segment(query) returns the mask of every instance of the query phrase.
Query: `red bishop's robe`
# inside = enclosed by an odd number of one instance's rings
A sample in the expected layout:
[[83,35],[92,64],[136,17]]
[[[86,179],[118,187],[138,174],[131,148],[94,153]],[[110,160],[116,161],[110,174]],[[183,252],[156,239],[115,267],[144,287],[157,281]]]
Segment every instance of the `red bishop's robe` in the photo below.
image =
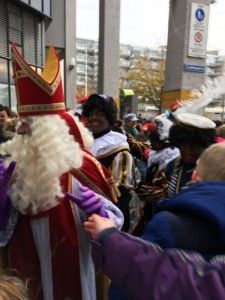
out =
[[[62,199],[59,205],[48,210],[35,215],[20,215],[14,232],[9,244],[9,258],[10,268],[16,270],[18,276],[28,281],[28,283],[31,293],[31,299],[44,299],[42,286],[45,285],[45,290],[48,290],[48,286],[53,286],[53,292],[49,291],[48,300],[52,299],[57,300],[72,299],[82,299],[82,293],[80,273],[79,256],[80,247],[78,239],[76,219],[74,214],[73,205],[70,201]],[[107,170],[90,154],[84,150],[83,164],[80,169],[73,170],[69,173],[63,175],[61,179],[61,184],[65,192],[71,190],[71,174],[84,185],[89,187],[97,193],[112,201],[114,200],[113,191],[113,180]],[[41,247],[45,249],[46,257],[40,257],[40,238],[43,243]],[[46,232],[46,236],[38,238],[42,229]],[[51,278],[49,283],[43,278]],[[49,271],[51,276],[46,275]],[[38,234],[36,230],[38,227]]]

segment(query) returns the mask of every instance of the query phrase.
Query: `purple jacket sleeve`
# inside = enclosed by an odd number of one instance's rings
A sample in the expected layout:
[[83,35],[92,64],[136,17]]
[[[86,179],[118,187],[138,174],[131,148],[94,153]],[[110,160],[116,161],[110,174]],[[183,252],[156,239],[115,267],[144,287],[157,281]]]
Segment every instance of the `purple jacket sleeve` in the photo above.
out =
[[142,300],[151,300],[149,299],[159,300],[170,299],[195,300],[205,299],[203,300],[215,299],[220,300],[225,299],[225,257],[219,257],[208,263],[199,254],[173,249],[164,251],[160,248],[150,243],[121,232],[113,228],[103,232],[98,241],[93,243],[94,261],[101,265],[102,271],[110,277],[121,289],[129,299]]

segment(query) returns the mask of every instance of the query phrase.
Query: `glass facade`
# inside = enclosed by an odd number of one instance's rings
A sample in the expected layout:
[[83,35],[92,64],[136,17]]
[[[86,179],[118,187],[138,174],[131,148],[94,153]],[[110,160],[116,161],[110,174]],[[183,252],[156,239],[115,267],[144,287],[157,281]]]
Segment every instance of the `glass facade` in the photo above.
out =
[[36,9],[40,11],[42,11],[42,0],[31,0],[30,3],[31,6]]
[[14,82],[12,76],[12,70],[10,48],[10,43],[15,43],[22,53],[28,63],[34,66],[35,70],[41,70],[43,63],[43,56],[42,33],[43,19],[30,11],[27,11],[7,0],[1,0],[0,5],[0,46],[0,103],[9,106],[14,110],[16,110],[16,98]]
[[9,92],[8,81],[8,61],[0,58],[0,94],[1,104],[6,105],[8,105]]

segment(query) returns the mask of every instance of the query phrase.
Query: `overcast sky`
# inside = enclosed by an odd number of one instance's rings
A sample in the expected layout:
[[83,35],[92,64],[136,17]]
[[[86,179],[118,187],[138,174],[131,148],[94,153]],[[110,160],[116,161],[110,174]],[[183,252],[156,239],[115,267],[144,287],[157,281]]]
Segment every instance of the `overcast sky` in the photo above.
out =
[[[153,47],[157,47],[161,45],[165,45],[167,41],[168,20],[169,8],[169,0],[121,0],[121,13],[120,36],[120,42],[124,44],[128,44],[140,46]],[[77,0],[77,37],[98,40],[98,0]],[[210,8],[208,35],[208,50],[220,50],[220,54],[225,54],[225,0],[216,0],[216,3],[212,4]]]

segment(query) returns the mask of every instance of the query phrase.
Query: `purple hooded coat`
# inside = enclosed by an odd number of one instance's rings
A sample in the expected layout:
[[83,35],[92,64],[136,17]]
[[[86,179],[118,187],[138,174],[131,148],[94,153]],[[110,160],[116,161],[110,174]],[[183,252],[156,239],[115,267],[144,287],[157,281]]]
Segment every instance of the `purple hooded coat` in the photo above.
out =
[[215,257],[209,262],[205,261],[202,256],[196,253],[173,249],[169,250],[163,250],[155,245],[137,238],[133,237],[114,228],[112,228],[102,232],[97,242],[93,242],[94,258],[97,265],[101,267],[103,272],[110,277],[129,299],[142,300],[166,300],[170,299],[179,300],[210,300],[225,300],[225,256],[219,256]]

